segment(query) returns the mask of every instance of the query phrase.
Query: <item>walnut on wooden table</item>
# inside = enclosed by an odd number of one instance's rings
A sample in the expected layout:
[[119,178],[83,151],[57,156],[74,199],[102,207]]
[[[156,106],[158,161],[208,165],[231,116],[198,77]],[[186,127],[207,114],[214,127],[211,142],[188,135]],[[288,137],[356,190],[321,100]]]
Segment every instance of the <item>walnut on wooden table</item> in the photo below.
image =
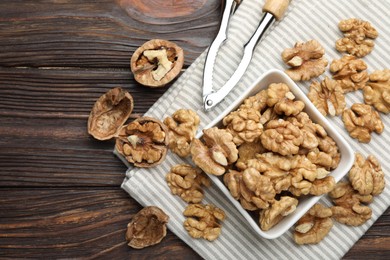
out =
[[166,223],[168,223],[169,217],[168,215],[164,213],[161,209],[155,206],[150,206],[144,208],[132,217],[131,222],[127,225],[126,238],[129,246],[133,248],[140,249],[160,243],[167,233],[166,228]]

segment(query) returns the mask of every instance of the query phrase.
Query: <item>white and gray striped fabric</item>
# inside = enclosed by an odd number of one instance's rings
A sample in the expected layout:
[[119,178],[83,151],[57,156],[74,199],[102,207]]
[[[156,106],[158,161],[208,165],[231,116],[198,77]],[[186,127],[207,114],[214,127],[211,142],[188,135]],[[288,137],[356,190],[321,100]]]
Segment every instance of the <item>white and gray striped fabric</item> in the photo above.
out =
[[[380,135],[373,134],[370,144],[362,144],[350,138],[344,127],[340,117],[328,118],[335,127],[351,145],[354,150],[360,152],[364,155],[373,154],[379,159],[386,175],[386,190],[369,205],[373,211],[373,218],[360,227],[350,227],[336,223],[328,236],[317,245],[298,246],[293,242],[291,230],[277,239],[269,240],[258,237],[231,203],[213,186],[206,189],[203,203],[211,203],[225,210],[227,218],[224,222],[221,236],[213,242],[190,238],[183,226],[184,218],[182,214],[187,204],[178,197],[171,194],[164,177],[172,166],[184,161],[170,152],[166,160],[159,166],[152,169],[128,169],[122,188],[142,205],[155,205],[160,207],[170,216],[169,229],[196,251],[201,256],[206,259],[337,259],[342,257],[389,206],[390,202],[390,156],[386,144],[390,143],[390,116],[381,114],[386,130]],[[163,96],[152,107],[146,114],[161,120],[181,108],[194,109],[201,118],[201,129],[219,114],[249,86],[260,75],[270,69],[286,69],[280,58],[281,50],[293,46],[295,42],[316,39],[324,46],[327,60],[339,59],[342,55],[334,49],[335,43],[342,35],[337,26],[340,20],[354,17],[370,21],[379,32],[379,36],[375,41],[375,47],[372,53],[362,59],[368,64],[368,72],[390,68],[390,24],[388,16],[390,12],[390,0],[375,1],[367,0],[292,0],[283,20],[274,24],[263,40],[258,44],[252,61],[245,75],[230,95],[212,111],[207,113],[202,110],[202,75],[205,53],[200,56]],[[220,87],[232,73],[240,60],[244,44],[254,31],[261,17],[262,0],[244,0],[232,18],[228,34],[230,38],[219,53],[214,77],[214,86]],[[347,106],[364,101],[361,92],[347,93]],[[310,82],[297,83],[306,94]],[[320,201],[327,205],[331,205],[330,201],[325,197]],[[317,80],[331,75],[328,71]]]

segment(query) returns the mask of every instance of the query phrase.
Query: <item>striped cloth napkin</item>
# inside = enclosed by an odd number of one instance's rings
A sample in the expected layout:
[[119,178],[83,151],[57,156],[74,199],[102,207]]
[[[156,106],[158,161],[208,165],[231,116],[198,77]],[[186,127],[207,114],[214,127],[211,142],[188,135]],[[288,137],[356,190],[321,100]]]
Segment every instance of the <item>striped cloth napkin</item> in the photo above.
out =
[[[171,152],[162,164],[152,169],[133,169],[129,166],[122,188],[142,205],[155,205],[163,209],[170,217],[168,228],[190,246],[204,259],[294,259],[337,259],[342,257],[388,207],[390,203],[390,177],[390,156],[383,144],[390,143],[390,117],[381,113],[386,130],[380,135],[373,134],[370,144],[362,144],[349,137],[340,117],[327,118],[351,145],[353,149],[365,155],[372,154],[378,158],[386,175],[387,184],[383,193],[375,198],[370,206],[373,211],[372,219],[360,227],[349,227],[336,222],[328,236],[317,245],[298,246],[293,242],[291,229],[278,239],[268,240],[256,235],[240,214],[215,186],[205,189],[204,204],[210,203],[225,210],[228,218],[223,222],[222,235],[212,243],[202,239],[192,239],[183,227],[184,218],[182,214],[187,204],[178,197],[171,194],[164,177],[172,166],[183,162],[183,160]],[[283,20],[274,24],[263,40],[258,44],[251,63],[243,78],[226,99],[213,110],[207,113],[202,110],[202,75],[206,52],[202,54],[150,109],[146,114],[162,120],[181,108],[191,109],[197,112],[201,119],[200,130],[220,113],[263,73],[270,69],[286,69],[280,58],[282,50],[293,46],[296,41],[318,40],[325,49],[325,55],[329,62],[342,56],[334,47],[336,40],[342,37],[337,25],[340,20],[356,17],[370,22],[379,31],[379,36],[375,41],[375,47],[372,53],[362,59],[368,64],[368,72],[390,68],[390,61],[387,57],[390,52],[390,28],[387,17],[390,12],[390,1],[350,0],[292,0]],[[243,45],[253,33],[262,16],[261,11],[264,0],[244,0],[231,20],[228,35],[229,39],[220,51],[217,59],[214,80],[216,88],[221,87],[238,65],[243,52]],[[358,91],[346,94],[347,106],[363,102],[362,93]],[[310,82],[297,83],[306,94],[311,83]],[[321,200],[323,204],[332,205],[325,195]],[[328,71],[318,79],[332,75]]]

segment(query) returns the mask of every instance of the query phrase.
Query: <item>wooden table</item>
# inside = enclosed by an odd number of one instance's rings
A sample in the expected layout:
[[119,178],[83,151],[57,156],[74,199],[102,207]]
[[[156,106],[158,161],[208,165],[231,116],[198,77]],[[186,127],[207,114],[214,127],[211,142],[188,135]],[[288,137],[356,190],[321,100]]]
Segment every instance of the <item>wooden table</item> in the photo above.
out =
[[[0,6],[0,257],[67,258],[81,257],[123,259],[130,258],[139,259],[155,257],[168,259],[199,258],[195,252],[170,232],[159,245],[141,250],[134,250],[126,245],[124,234],[131,215],[142,207],[120,188],[126,168],[112,153],[113,141],[99,142],[88,135],[86,129],[89,112],[98,97],[115,86],[121,86],[131,92],[135,100],[134,115],[142,115],[168,88],[150,89],[137,85],[129,69],[129,60],[135,49],[146,41],[155,38],[169,39],[185,49],[185,69],[208,47],[217,30],[220,18],[221,4],[219,0],[116,0],[87,1],[83,0],[32,0],[28,1],[2,0]],[[351,250],[345,257],[351,259],[390,256],[390,211],[388,210]]]

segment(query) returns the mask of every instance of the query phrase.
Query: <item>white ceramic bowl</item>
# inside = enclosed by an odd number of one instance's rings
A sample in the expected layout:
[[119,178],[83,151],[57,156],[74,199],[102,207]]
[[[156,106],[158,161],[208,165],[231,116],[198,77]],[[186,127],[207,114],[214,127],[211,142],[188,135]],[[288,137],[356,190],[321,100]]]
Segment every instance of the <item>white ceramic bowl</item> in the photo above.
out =
[[[227,114],[236,109],[242,103],[244,99],[257,93],[261,90],[266,88],[273,83],[284,83],[288,85],[291,91],[295,96],[297,100],[301,100],[305,103],[305,107],[304,111],[308,114],[312,121],[319,124],[324,127],[328,134],[336,142],[341,154],[341,159],[337,168],[330,173],[337,182],[345,176],[352,166],[354,161],[354,153],[352,149],[346,141],[317,109],[295,83],[284,72],[277,70],[270,70],[257,79],[244,93],[221,114],[207,126],[204,129],[222,125],[221,121]],[[258,218],[253,218],[246,210],[242,208],[241,204],[231,196],[230,192],[224,184],[222,178],[214,175],[209,175],[213,182],[233,204],[237,209],[245,218],[256,233],[261,236],[268,239],[273,239],[279,237],[284,233],[312,207],[322,196],[310,196],[299,199],[299,203],[296,210],[291,214],[286,217],[279,223],[269,230],[265,231],[261,230],[258,223]],[[199,133],[197,138],[201,137],[203,133]]]

